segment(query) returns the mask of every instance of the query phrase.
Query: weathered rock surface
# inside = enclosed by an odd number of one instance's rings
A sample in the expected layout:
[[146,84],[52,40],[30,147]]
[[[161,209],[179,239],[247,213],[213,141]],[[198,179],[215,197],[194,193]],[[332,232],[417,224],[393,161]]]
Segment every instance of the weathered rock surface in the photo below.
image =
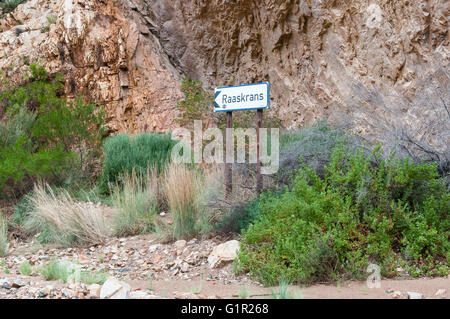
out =
[[[30,0],[0,21],[0,67],[10,79],[19,79],[27,64],[40,60],[49,72],[61,72],[69,76],[66,86],[66,95],[84,94],[105,107],[111,131],[138,131],[167,130],[175,126],[176,102],[181,99],[180,82],[184,75],[203,81],[206,90],[218,86],[270,80],[272,100],[269,112],[280,118],[286,127],[299,127],[322,118],[338,121],[351,120],[355,131],[377,140],[377,132],[371,124],[382,121],[378,132],[397,129],[396,121],[416,129],[415,136],[444,150],[448,149],[448,140],[430,129],[432,120],[449,119],[441,101],[448,102],[448,65],[449,61],[448,18],[450,14],[450,3],[444,0],[412,1],[359,0],[355,1],[315,1],[305,0],[283,1],[265,0],[261,1],[128,0],[113,1],[95,0]],[[443,113],[431,114],[434,106],[441,108]],[[57,16],[56,23],[49,23],[48,16]],[[395,117],[387,111],[395,106]],[[398,96],[406,98],[400,104]]]
[[130,296],[131,288],[127,283],[120,281],[114,278],[108,278],[108,279],[103,285],[100,292],[100,299],[129,299]]
[[109,125],[111,131],[141,131],[166,130],[173,127],[173,120],[176,116],[175,105],[180,96],[180,85],[181,79],[178,71],[171,64],[156,38],[150,33],[141,32],[143,25],[139,20],[134,21],[125,16],[124,11],[114,6],[112,1],[93,0],[29,0],[0,21],[0,68],[10,81],[20,82],[29,64],[40,62],[51,74],[59,72],[67,76],[65,91],[69,98],[75,95],[83,95],[103,106],[106,112]]
[[423,295],[419,293],[415,292],[407,292],[408,299],[424,299]]
[[231,240],[217,246],[213,250],[209,256],[208,259],[209,266],[212,268],[217,268],[223,265],[224,263],[233,261],[237,256],[239,249],[239,241],[235,240]]
[[96,298],[100,298],[100,295],[102,286],[98,284],[93,284],[88,287],[89,293],[92,297]]

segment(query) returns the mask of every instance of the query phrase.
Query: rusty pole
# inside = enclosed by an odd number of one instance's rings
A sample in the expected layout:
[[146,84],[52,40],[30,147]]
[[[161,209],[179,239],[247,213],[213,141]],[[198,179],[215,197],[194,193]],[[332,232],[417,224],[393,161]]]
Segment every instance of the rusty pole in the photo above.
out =
[[233,150],[234,144],[231,128],[232,128],[232,113],[233,112],[230,111],[226,112],[226,122],[227,126],[226,133],[226,151],[225,160],[226,158],[225,165],[225,173],[226,193],[226,197],[230,197],[232,192],[232,164],[229,157],[233,154]]
[[263,109],[258,109],[257,112],[257,170],[256,191],[259,196],[260,195],[262,190],[263,184],[263,182],[261,172],[261,162],[260,158],[261,148],[261,137],[260,130],[262,127],[262,123]]

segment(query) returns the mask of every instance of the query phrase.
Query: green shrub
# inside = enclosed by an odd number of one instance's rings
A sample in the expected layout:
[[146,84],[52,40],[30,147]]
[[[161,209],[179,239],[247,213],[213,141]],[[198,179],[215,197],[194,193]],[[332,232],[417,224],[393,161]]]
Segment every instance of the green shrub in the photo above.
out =
[[108,276],[109,276],[107,272],[92,272],[82,271],[80,274],[80,282],[84,283],[88,285],[94,284],[98,284],[102,285],[107,280]]
[[269,193],[261,197],[260,205],[262,212],[259,220],[244,233],[240,252],[236,264],[238,273],[244,271],[267,285],[274,285],[282,278],[290,282],[306,282],[343,277],[362,278],[369,262],[378,264],[384,276],[396,275],[396,266],[402,263],[425,270],[429,274],[447,274],[449,269],[450,245],[448,238],[450,226],[449,212],[450,196],[438,174],[436,165],[426,164],[414,164],[408,159],[382,158],[379,146],[370,155],[358,150],[350,152],[343,145],[333,150],[328,166],[324,166],[324,176],[320,177],[312,168],[307,166],[299,170],[291,185],[280,197]]
[[242,203],[231,208],[231,212],[220,221],[216,224],[215,228],[220,231],[224,232],[228,232],[241,233],[242,230],[247,230],[250,225],[257,221],[260,213],[259,200],[255,199],[247,203]]
[[21,263],[19,267],[19,270],[21,274],[27,276],[31,275],[32,271],[32,269],[30,264],[27,260],[26,262]]
[[13,11],[19,5],[27,1],[28,0],[4,0],[4,1],[0,3],[0,7],[3,11],[5,13],[9,13]]
[[171,151],[176,141],[172,139],[170,134],[161,134],[145,133],[131,137],[125,133],[110,137],[105,141],[104,148],[105,155],[101,179],[100,188],[103,192],[109,192],[110,185],[121,184],[120,177],[125,173],[131,174],[134,169],[137,175],[145,175],[148,168],[152,169],[155,168],[159,173],[163,169],[166,163],[170,161]]
[[103,272],[94,272],[82,271],[80,266],[76,264],[69,261],[60,261],[55,259],[40,268],[40,272],[43,277],[48,281],[53,280],[59,280],[65,283],[71,280],[77,282],[81,282],[87,284],[102,284],[106,281],[107,277],[107,273]]
[[41,275],[46,279],[44,280],[57,280],[61,278],[67,279],[67,275],[68,275],[64,268],[62,268],[57,260],[54,260],[41,267],[40,270]]
[[13,214],[11,220],[11,224],[15,226],[18,226],[23,225],[24,222],[29,213],[33,210],[33,204],[31,199],[33,195],[33,192],[30,192],[22,197],[14,206],[13,210]]
[[73,103],[69,103],[64,99],[60,97],[63,86],[63,79],[58,74],[51,80],[44,68],[31,64],[30,69],[31,73],[23,86],[13,86],[6,82],[6,88],[0,92],[0,107],[6,109],[6,120],[0,124],[0,196],[19,196],[32,187],[33,182],[39,179],[44,179],[49,182],[60,183],[66,180],[71,183],[74,176],[83,176],[93,164],[87,161],[96,159],[103,133],[103,112],[95,112],[95,104],[85,104],[82,99],[78,98]]
[[274,177],[280,184],[287,184],[292,180],[291,175],[295,173],[303,164],[312,167],[321,177],[324,174],[323,167],[328,164],[333,149],[344,141],[346,146],[349,150],[357,148],[364,148],[361,142],[356,136],[347,134],[343,129],[336,128],[332,126],[325,121],[319,121],[310,127],[306,127],[296,131],[287,131],[280,134],[280,157],[279,170]]

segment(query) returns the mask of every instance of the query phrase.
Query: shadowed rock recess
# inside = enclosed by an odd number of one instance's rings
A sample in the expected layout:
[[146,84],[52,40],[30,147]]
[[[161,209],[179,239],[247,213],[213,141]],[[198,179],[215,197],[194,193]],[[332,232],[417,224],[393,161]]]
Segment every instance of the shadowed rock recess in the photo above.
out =
[[[83,94],[105,107],[111,132],[166,131],[176,126],[177,102],[182,99],[181,82],[185,76],[203,81],[204,89],[211,90],[217,86],[269,81],[271,85],[271,115],[280,118],[286,127],[297,128],[323,118],[349,125],[357,132],[377,141],[377,130],[385,131],[384,125],[401,131],[402,125],[418,127],[412,134],[419,139],[424,138],[442,152],[448,152],[448,134],[423,137],[424,131],[430,132],[430,128],[421,126],[423,114],[428,114],[429,125],[439,126],[438,132],[449,132],[448,121],[438,124],[431,121],[448,118],[449,60],[448,21],[450,2],[443,0],[409,1],[360,0],[356,1],[240,0],[29,0],[11,13],[4,15],[0,23],[0,67],[10,78],[19,80],[28,63],[40,61],[50,73],[60,72],[67,75],[66,95]],[[443,105],[442,111],[432,111]]]

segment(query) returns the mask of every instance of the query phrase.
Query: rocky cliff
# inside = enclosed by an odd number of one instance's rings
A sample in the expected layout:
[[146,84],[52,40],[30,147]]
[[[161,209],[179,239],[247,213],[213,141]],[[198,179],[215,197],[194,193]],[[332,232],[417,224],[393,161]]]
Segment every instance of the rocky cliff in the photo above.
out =
[[[387,122],[377,126],[382,130],[396,128],[395,121],[420,128],[417,139],[429,139],[444,151],[449,143],[448,110],[440,105],[442,101],[448,105],[449,59],[448,18],[450,14],[450,2],[443,0],[410,1],[368,0],[346,1],[324,0],[45,0],[30,0],[4,16],[0,24],[0,67],[9,77],[18,79],[28,62],[39,61],[51,72],[61,72],[67,75],[66,95],[85,94],[107,110],[111,131],[135,131],[166,130],[175,126],[176,102],[182,98],[180,84],[184,76],[203,81],[206,91],[218,86],[264,81],[271,82],[271,114],[281,119],[286,127],[300,127],[321,118],[350,122],[359,133],[376,136],[373,121]],[[424,137],[422,122],[426,114],[428,126],[444,125],[444,135],[431,133]],[[428,113],[439,104],[444,113]],[[447,119],[447,124],[432,121]]]

